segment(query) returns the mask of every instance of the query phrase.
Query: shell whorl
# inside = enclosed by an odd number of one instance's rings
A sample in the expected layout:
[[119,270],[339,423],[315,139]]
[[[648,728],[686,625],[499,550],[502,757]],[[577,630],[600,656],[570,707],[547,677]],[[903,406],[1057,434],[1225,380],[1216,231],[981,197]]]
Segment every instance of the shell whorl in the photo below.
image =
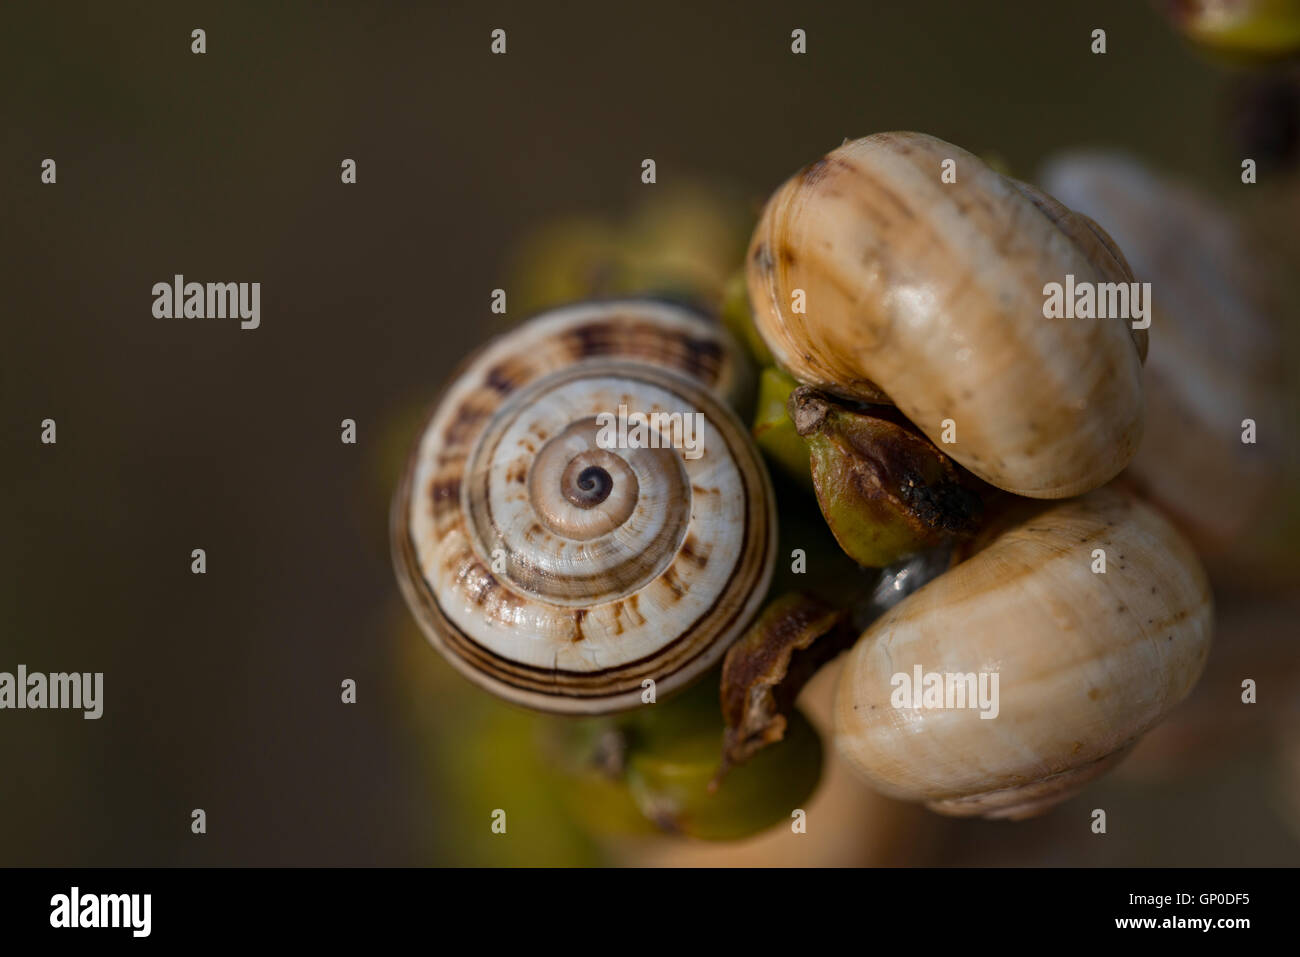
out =
[[[548,312],[485,347],[464,365],[439,401],[423,431],[393,503],[394,557],[403,592],[430,640],[462,674],[503,698],[545,711],[600,714],[639,705],[645,678],[655,680],[657,695],[672,692],[715,664],[763,601],[775,557],[774,505],[766,473],[746,431],[726,404],[743,379],[734,346],[724,330],[679,307],[646,300],[575,305]],[[629,412],[702,417],[696,457],[674,447],[603,447],[600,417],[623,406]]]

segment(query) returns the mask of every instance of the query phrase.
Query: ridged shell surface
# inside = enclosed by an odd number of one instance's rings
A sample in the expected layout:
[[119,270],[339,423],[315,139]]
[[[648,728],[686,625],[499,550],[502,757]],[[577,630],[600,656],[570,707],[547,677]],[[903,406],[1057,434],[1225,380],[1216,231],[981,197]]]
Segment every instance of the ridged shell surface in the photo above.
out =
[[[1065,498],[1102,485],[1120,471],[1136,451],[1142,430],[1141,362],[1146,336],[1122,319],[1044,318],[1045,285],[1066,282],[1130,282],[1133,278],[1118,248],[1098,226],[1032,188],[1003,176],[965,150],[922,133],[881,133],[843,145],[790,179],[770,199],[752,239],[746,268],[757,327],[779,363],[801,381],[834,393],[875,402],[881,389],[911,421],[939,444],[949,421],[956,431],[940,448],[980,477],[1003,489],[1034,498]],[[942,180],[946,160],[954,161],[955,183]]]
[[[395,500],[393,515],[394,558],[405,595],[431,642],[466,676],[503,698],[541,710],[597,714],[640,705],[645,679],[655,680],[657,696],[672,692],[716,663],[763,601],[775,559],[774,507],[767,476],[746,431],[724,400],[742,381],[733,345],[724,330],[685,309],[649,300],[581,304],[546,313],[485,347],[457,373],[423,430]],[[648,447],[610,447],[601,415],[617,415],[620,409],[645,416],[689,416],[702,426],[697,435],[664,427]]]
[[[868,629],[850,651],[837,693],[835,738],[843,756],[879,790],[956,816],[1031,817],[1067,797],[1122,758],[1131,746],[1189,693],[1204,667],[1212,633],[1212,600],[1205,574],[1191,548],[1162,516],[1128,494],[1106,488],[1066,502],[1026,508],[996,531],[978,552],[906,598]],[[913,684],[917,667],[923,675],[986,675],[997,675],[996,708],[963,707],[955,695],[940,708],[894,696]]]
[[[1286,414],[1282,366],[1286,351],[1280,326],[1269,312],[1270,278],[1244,240],[1241,229],[1226,212],[1186,186],[1163,178],[1122,154],[1074,153],[1055,158],[1043,173],[1044,184],[1066,202],[1096,218],[1122,245],[1138,279],[1151,283],[1155,305],[1153,323],[1155,344],[1144,371],[1147,428],[1144,441],[1126,473],[1142,484],[1145,492],[1192,531],[1202,553],[1249,551],[1251,530],[1265,524],[1285,468],[1285,438],[1296,427]],[[1258,445],[1241,442],[1242,421],[1248,417],[1259,423]],[[1244,566],[1267,562],[1257,551]]]

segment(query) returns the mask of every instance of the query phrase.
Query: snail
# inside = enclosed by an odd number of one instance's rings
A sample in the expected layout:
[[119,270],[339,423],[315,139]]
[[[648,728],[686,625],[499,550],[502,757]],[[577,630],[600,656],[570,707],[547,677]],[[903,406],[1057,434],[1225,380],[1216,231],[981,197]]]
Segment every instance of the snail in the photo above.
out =
[[[773,577],[777,536],[774,493],[754,442],[733,411],[753,398],[745,361],[729,331],[680,306],[645,299],[582,303],[551,310],[487,345],[464,364],[430,413],[396,492],[391,513],[392,554],[403,594],[428,638],[459,672],[497,696],[535,710],[580,716],[624,711],[693,684],[709,706],[709,732],[689,735],[675,723],[660,756],[641,731],[610,752],[641,815],[715,832],[719,810],[761,777],[748,762],[755,757],[795,784],[788,768],[816,769],[794,734],[779,754],[763,750],[806,725],[791,709],[800,686],[828,655],[848,646],[833,711],[833,736],[846,763],[882,792],[952,815],[1021,818],[1044,812],[1117,763],[1196,683],[1209,650],[1213,600],[1197,557],[1170,524],[1124,489],[1104,486],[1133,459],[1143,429],[1146,328],[1130,321],[1049,319],[1044,299],[1051,283],[1132,284],[1134,276],[1122,253],[1102,227],[1035,188],[1002,176],[965,151],[923,134],[893,132],[845,144],[786,183],[767,205],[748,249],[745,281],[760,342],[793,381],[766,375],[797,435],[782,432],[769,408],[760,433],[799,480],[799,440],[809,448],[811,485],[828,528],[855,564],[885,566],[868,610],[845,593],[833,609],[812,594],[776,599],[759,615]],[[615,411],[702,419],[700,456],[669,447],[609,444],[601,421]],[[993,681],[993,699],[969,710],[922,694],[905,706],[891,694],[911,671]],[[696,683],[722,658],[723,764],[711,777],[713,681]],[[746,325],[732,288],[726,303],[733,327]],[[900,508],[918,522],[888,525]]]
[[[1213,610],[1208,582],[1192,549],[1163,517],[1128,493],[1109,487],[1060,503],[1023,503],[971,546],[973,554],[901,601],[864,632],[847,656],[835,703],[835,741],[842,755],[880,791],[949,815],[1023,819],[1046,811],[1119,762],[1139,739],[1189,693],[1203,669],[1210,645]],[[994,688],[991,720],[957,696],[923,700],[897,696],[916,670],[965,683],[964,695],[975,695],[971,677]],[[1109,565],[1099,574],[1095,549],[1103,549]]]
[[[775,559],[775,508],[768,477],[747,431],[728,405],[746,394],[750,382],[730,334],[685,308],[648,299],[577,304],[549,311],[485,346],[465,363],[441,396],[417,441],[393,501],[390,526],[394,563],[404,596],[430,642],[466,677],[506,700],[543,711],[571,714],[605,713],[637,707],[650,680],[659,696],[681,688],[713,666],[752,617],[767,591]],[[600,435],[600,418],[622,407],[642,413],[697,415],[702,423],[698,458],[671,447],[612,448]]]
[[[1256,586],[1294,568],[1292,537],[1280,534],[1276,543],[1262,541],[1280,525],[1289,492],[1285,436],[1293,433],[1282,388],[1285,345],[1276,316],[1272,277],[1261,264],[1236,221],[1206,197],[1187,186],[1166,179],[1124,155],[1080,151],[1055,157],[1041,175],[1048,189],[1101,221],[1120,240],[1138,277],[1152,283],[1158,343],[1144,370],[1147,429],[1143,444],[1124,474],[1180,523],[1219,581]],[[1243,423],[1248,419],[1257,424],[1257,441],[1243,443]]]
[[[802,383],[851,400],[892,404],[962,466],[996,487],[1031,498],[1064,498],[1098,487],[1117,475],[1137,451],[1143,420],[1141,369],[1146,350],[1146,331],[1117,319],[1045,319],[1045,286],[1073,276],[1078,283],[1131,283],[1134,278],[1118,247],[1099,226],[1032,187],[1003,176],[965,150],[921,133],[880,133],[847,143],[792,177],[770,198],[752,239],[747,259],[747,277],[757,328],[778,364]],[[956,182],[944,182],[945,161],[952,161]]]

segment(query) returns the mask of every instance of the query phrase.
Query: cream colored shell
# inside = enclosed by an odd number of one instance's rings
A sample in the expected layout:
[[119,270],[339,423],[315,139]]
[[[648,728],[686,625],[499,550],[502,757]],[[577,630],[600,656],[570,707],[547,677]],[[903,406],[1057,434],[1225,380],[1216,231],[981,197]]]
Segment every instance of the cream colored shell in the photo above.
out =
[[[393,513],[394,559],[404,594],[432,643],[467,677],[504,698],[538,709],[570,713],[601,713],[640,705],[646,679],[654,679],[657,695],[666,695],[714,665],[751,618],[766,591],[775,559],[774,508],[768,478],[746,431],[722,398],[742,381],[735,349],[724,330],[680,307],[653,301],[618,301],[566,307],[544,314],[487,346],[456,375],[424,429],[395,499]],[[689,457],[684,448],[604,448],[597,418],[622,406],[630,413],[704,414],[699,458]]]
[[[1121,319],[1044,319],[1045,285],[1052,282],[1128,282],[1133,278],[1116,246],[1095,224],[1031,188],[1006,178],[966,151],[927,134],[881,133],[841,146],[785,183],[768,203],[750,245],[746,274],[758,329],[779,363],[802,382],[854,398],[879,402],[880,391],[937,443],[950,420],[956,439],[941,448],[983,479],[1003,489],[1034,498],[1064,498],[1099,486],[1117,474],[1133,456],[1142,432],[1141,360],[1146,338]],[[956,183],[942,182],[943,163],[954,160]],[[801,289],[806,312],[794,309]]]
[[[1108,488],[1062,503],[1027,507],[978,552],[904,600],[867,630],[851,651],[836,695],[834,739],[844,757],[880,791],[951,815],[1020,818],[1036,815],[1069,796],[1122,758],[1133,744],[1188,694],[1202,671],[1211,641],[1212,601],[1205,575],[1189,546],[1161,516],[1125,493]],[[998,674],[997,717],[982,719],[978,708],[896,708],[897,674],[913,675],[918,664],[924,674]],[[1097,548],[1105,551],[1106,572],[1095,572]]]
[[[1085,152],[1058,156],[1043,172],[1044,185],[1067,202],[1099,219],[1122,244],[1138,279],[1152,284],[1156,344],[1143,373],[1147,403],[1147,434],[1127,473],[1189,532],[1203,557],[1217,559],[1219,575],[1253,578],[1278,557],[1260,546],[1258,533],[1277,503],[1286,460],[1284,439],[1295,427],[1286,417],[1281,360],[1286,354],[1280,328],[1269,311],[1270,278],[1244,241],[1241,229],[1226,212],[1188,187],[1163,178],[1123,155]],[[1257,444],[1242,443],[1242,421],[1249,417],[1258,423]]]

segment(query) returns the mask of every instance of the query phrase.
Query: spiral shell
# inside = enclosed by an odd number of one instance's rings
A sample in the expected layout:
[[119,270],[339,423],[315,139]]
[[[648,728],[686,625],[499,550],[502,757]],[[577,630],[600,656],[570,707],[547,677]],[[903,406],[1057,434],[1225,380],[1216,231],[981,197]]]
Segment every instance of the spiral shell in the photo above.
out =
[[[434,646],[467,677],[501,697],[539,710],[599,714],[641,704],[644,680],[654,679],[657,695],[672,692],[712,666],[754,615],[774,568],[775,512],[769,481],[746,430],[726,405],[744,381],[738,354],[724,330],[679,307],[648,300],[582,304],[548,312],[485,347],[455,376],[421,434],[394,501],[392,528],[395,566],[408,603]],[[630,412],[703,415],[698,458],[672,447],[618,448],[601,441],[601,414],[616,414],[621,405]]]
[[[851,650],[839,685],[835,709],[836,743],[847,760],[880,791],[951,815],[1022,819],[1043,812],[1113,766],[1192,689],[1203,669],[1210,646],[1213,612],[1208,580],[1192,550],[1166,520],[1128,494],[1109,487],[1067,502],[1023,507],[976,553],[905,599],[868,629]],[[893,698],[919,666],[923,674],[964,676],[997,675],[996,707],[981,711],[955,697],[936,708]],[[1107,566],[1099,572],[1097,549],[1104,550]]]
[[[1117,247],[1096,224],[1034,189],[1003,176],[963,149],[919,133],[881,133],[843,145],[790,179],[771,198],[751,241],[747,271],[757,327],[778,362],[801,382],[850,398],[876,402],[885,396],[937,443],[949,421],[955,428],[955,441],[943,442],[943,451],[992,485],[1034,498],[1065,498],[1099,486],[1117,474],[1135,453],[1142,430],[1141,362],[1146,348],[1145,333],[1121,319],[1045,319],[1045,285],[1073,275],[1079,282],[1132,282],[1132,275]],[[955,161],[956,182],[941,181],[945,160]]]

